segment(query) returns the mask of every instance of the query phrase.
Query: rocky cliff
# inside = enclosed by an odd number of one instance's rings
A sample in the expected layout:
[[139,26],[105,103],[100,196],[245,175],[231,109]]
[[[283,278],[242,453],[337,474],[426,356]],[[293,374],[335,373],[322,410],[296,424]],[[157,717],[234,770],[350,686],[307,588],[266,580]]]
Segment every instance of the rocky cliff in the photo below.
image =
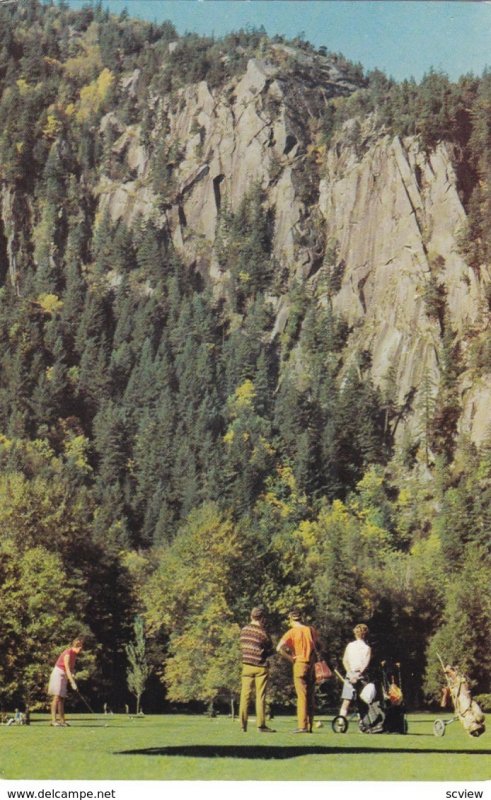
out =
[[[436,279],[445,290],[449,326],[465,352],[476,331],[485,330],[490,317],[484,289],[490,278],[488,270],[482,270],[479,275],[467,265],[459,253],[457,239],[465,222],[465,214],[459,195],[451,148],[443,142],[431,153],[424,152],[417,140],[382,137],[368,144],[363,155],[357,155],[355,148],[341,145],[328,151],[320,192],[319,207],[324,217],[328,236],[339,242],[339,256],[344,266],[342,283],[334,301],[335,308],[348,318],[353,327],[351,348],[366,348],[371,352],[373,376],[379,385],[393,368],[400,401],[420,385],[426,372],[436,389],[439,382],[439,361],[441,345],[441,329],[438,321],[430,316],[425,300],[430,282]],[[489,433],[486,411],[489,399],[484,388],[488,383],[486,377],[473,386],[468,372],[461,385],[462,431],[468,432],[473,440],[480,443]]]
[[[273,252],[276,264],[287,276],[283,290],[269,296],[276,318],[271,337],[279,336],[287,323],[289,312],[287,291],[296,281],[316,296],[319,305],[330,304],[350,325],[345,364],[362,350],[370,352],[372,377],[381,388],[389,379],[396,385],[396,400],[407,412],[404,425],[418,428],[418,391],[424,377],[436,395],[440,378],[442,319],[430,313],[427,300],[429,287],[437,285],[446,297],[446,325],[460,345],[463,358],[460,380],[461,430],[479,444],[487,437],[491,376],[474,370],[469,356],[473,339],[482,335],[490,319],[486,291],[491,276],[484,266],[478,273],[465,263],[456,244],[466,218],[459,191],[452,145],[443,141],[429,151],[415,138],[401,139],[376,130],[369,118],[362,124],[350,119],[330,140],[323,136],[323,117],[329,102],[354,93],[360,86],[330,59],[302,52],[283,44],[272,46],[264,58],[251,58],[244,73],[216,90],[203,81],[151,99],[152,127],[145,132],[140,122],[125,124],[114,109],[103,118],[99,130],[101,141],[110,147],[110,162],[94,190],[100,219],[107,210],[112,220],[132,224],[144,217],[167,229],[179,253],[212,284],[217,297],[225,293],[229,276],[220,268],[215,247],[220,211],[225,207],[235,210],[254,185],[261,185],[265,204],[274,217]],[[11,273],[15,276],[13,195],[6,189],[3,195],[5,246]],[[151,155],[159,148],[168,154],[166,191],[155,191],[155,166]],[[140,74],[137,69],[123,80],[121,89],[126,95],[137,94]]]
[[[267,60],[250,59],[245,74],[216,93],[204,82],[182,89],[172,100],[154,97],[159,123],[153,134],[153,142],[161,136],[180,154],[173,175],[173,190],[163,208],[150,186],[148,152],[141,142],[139,126],[122,130],[112,150],[124,156],[131,179],[123,182],[104,178],[99,188],[101,208],[109,208],[113,220],[121,218],[130,223],[138,215],[151,215],[169,228],[174,242],[188,264],[197,264],[213,283],[218,293],[228,277],[220,272],[214,252],[218,214],[225,203],[234,210],[255,182],[259,182],[274,213],[274,255],[279,265],[287,270],[291,281],[305,282],[316,290],[320,305],[331,301],[335,310],[349,321],[351,328],[347,357],[361,349],[370,351],[374,381],[382,386],[388,375],[396,382],[398,403],[412,396],[408,424],[416,425],[417,391],[425,374],[437,393],[442,326],[429,314],[425,297],[430,281],[436,279],[446,292],[448,322],[465,352],[473,336],[486,328],[490,316],[484,289],[491,279],[487,268],[477,273],[465,263],[456,244],[466,216],[460,199],[452,146],[442,141],[430,153],[414,138],[402,139],[373,132],[369,119],[364,127],[349,121],[328,148],[319,136],[322,109],[328,99],[349,94],[358,88],[326,60],[304,56],[296,71]],[[489,375],[474,376],[469,366],[461,380],[461,429],[479,444],[488,435]],[[277,316],[273,336],[283,329],[288,318],[288,306],[283,296],[271,297]],[[322,274],[335,268],[340,280],[334,295],[323,290]],[[278,45],[276,55],[285,61],[295,56],[293,49]],[[101,132],[109,125],[117,125],[116,119],[105,120]]]

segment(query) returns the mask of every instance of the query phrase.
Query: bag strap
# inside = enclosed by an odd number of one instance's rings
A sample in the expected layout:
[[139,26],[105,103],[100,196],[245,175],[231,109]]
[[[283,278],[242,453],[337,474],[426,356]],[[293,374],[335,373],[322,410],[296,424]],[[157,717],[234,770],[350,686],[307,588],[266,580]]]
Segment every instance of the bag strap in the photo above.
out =
[[313,648],[313,650],[316,656],[316,661],[321,661],[322,659],[321,655],[317,647],[316,642],[314,635],[314,630],[312,626],[310,626],[310,630],[312,638]]

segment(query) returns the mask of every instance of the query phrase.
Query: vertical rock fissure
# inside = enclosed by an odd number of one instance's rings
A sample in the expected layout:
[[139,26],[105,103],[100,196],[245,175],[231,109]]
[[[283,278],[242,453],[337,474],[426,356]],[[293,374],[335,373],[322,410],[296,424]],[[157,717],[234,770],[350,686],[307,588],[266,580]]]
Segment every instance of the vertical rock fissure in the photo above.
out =
[[221,195],[220,184],[224,179],[224,175],[220,174],[213,179],[213,188],[216,208],[217,212],[220,212],[221,206]]

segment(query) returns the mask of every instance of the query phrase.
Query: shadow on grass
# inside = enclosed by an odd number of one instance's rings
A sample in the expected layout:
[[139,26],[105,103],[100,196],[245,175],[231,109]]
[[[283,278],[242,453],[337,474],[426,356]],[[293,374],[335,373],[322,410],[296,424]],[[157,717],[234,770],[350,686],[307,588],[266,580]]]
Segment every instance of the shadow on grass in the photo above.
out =
[[131,755],[206,758],[236,758],[269,760],[273,759],[284,760],[307,755],[372,754],[386,753],[460,755],[491,755],[491,750],[465,750],[426,748],[422,749],[371,747],[342,747],[308,746],[304,747],[290,746],[241,746],[227,745],[223,746],[201,745],[191,745],[187,746],[171,746],[118,751],[113,755]]

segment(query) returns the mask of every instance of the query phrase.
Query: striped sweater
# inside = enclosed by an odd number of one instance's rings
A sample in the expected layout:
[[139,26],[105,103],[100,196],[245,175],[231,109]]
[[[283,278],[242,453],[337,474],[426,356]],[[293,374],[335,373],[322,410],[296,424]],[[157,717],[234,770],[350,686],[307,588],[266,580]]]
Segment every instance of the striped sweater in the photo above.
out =
[[249,623],[240,631],[240,645],[242,652],[242,663],[254,666],[267,666],[267,658],[274,653],[274,650],[271,638],[262,626],[258,624]]

